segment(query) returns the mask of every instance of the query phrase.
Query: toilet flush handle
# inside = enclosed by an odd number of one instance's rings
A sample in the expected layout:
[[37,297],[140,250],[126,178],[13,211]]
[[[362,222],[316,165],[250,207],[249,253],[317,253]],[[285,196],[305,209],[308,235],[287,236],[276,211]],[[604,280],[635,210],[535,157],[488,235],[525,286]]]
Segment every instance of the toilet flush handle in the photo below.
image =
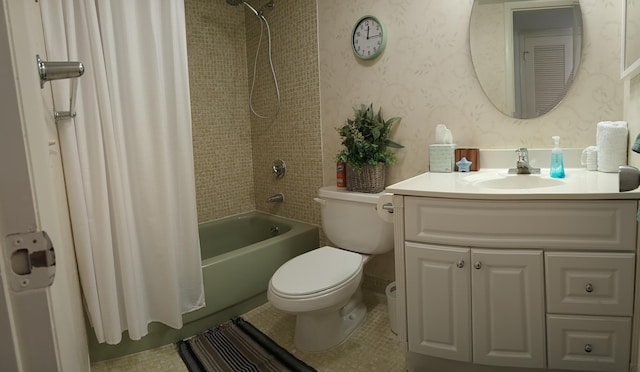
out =
[[314,202],[315,201],[321,205],[324,206],[326,204],[326,200],[324,199],[318,198],[314,198]]

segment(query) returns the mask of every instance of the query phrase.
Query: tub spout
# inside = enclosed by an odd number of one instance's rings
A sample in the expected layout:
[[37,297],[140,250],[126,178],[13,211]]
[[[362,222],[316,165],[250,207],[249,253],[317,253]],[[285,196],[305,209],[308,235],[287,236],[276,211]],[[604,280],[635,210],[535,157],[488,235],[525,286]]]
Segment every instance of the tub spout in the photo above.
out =
[[284,201],[284,197],[283,193],[280,193],[273,195],[267,199],[267,202],[282,202]]

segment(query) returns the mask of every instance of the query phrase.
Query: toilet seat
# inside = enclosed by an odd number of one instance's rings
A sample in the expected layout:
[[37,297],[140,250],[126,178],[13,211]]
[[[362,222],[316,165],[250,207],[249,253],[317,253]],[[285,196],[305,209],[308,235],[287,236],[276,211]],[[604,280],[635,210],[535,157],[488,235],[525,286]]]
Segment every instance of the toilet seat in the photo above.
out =
[[321,296],[347,285],[353,280],[360,277],[364,260],[361,254],[326,246],[324,246],[295,257],[280,267],[271,278],[270,289],[278,296],[285,299],[301,299]]

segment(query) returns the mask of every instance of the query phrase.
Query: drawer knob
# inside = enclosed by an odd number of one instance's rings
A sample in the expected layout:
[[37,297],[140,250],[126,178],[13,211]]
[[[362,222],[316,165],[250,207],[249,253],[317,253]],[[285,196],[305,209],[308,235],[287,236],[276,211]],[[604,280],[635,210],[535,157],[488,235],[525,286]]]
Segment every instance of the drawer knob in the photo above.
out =
[[587,283],[585,287],[586,292],[590,293],[593,292],[593,285],[591,283]]
[[592,350],[592,346],[590,344],[586,344],[584,347],[585,352],[590,353]]
[[480,269],[482,266],[481,262],[479,261],[478,261],[474,263],[474,268],[476,269]]
[[459,268],[463,268],[465,264],[464,260],[461,260],[457,262],[456,266]]

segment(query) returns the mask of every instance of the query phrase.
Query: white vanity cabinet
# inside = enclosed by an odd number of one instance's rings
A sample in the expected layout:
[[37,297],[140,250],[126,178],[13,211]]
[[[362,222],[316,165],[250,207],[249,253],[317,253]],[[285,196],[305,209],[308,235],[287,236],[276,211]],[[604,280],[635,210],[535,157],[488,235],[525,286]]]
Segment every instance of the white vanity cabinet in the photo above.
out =
[[498,250],[459,248],[406,242],[406,270],[408,337],[409,350],[442,358],[493,365],[500,365],[524,367],[544,367],[544,325],[545,321],[543,279],[542,271],[543,255],[541,250]]
[[[406,317],[399,322],[406,328],[399,335],[407,342],[409,370],[422,370],[425,365],[438,365],[423,370],[487,371],[489,366],[539,369],[601,371],[629,371],[635,296],[637,200],[482,200],[395,195],[394,205],[403,216],[396,219],[396,236],[400,231],[403,238],[396,238],[396,274],[402,304],[399,312]],[[452,367],[442,361],[455,361]]]

